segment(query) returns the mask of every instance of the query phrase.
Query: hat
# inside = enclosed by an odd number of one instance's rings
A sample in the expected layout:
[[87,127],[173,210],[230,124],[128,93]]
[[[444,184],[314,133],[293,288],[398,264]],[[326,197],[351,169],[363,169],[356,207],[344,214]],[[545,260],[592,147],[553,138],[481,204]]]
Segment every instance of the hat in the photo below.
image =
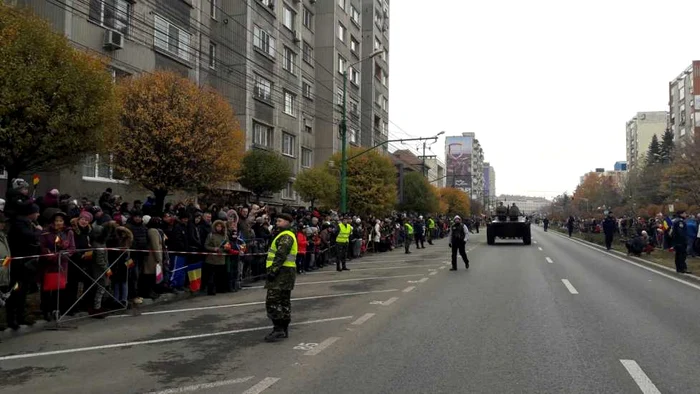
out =
[[87,222],[91,223],[93,220],[93,216],[90,212],[86,211],[81,211],[79,215],[79,218],[84,218]]
[[49,191],[49,195],[50,194],[54,196],[58,196],[59,194],[59,193],[58,189],[53,189]]
[[131,215],[131,217],[142,217],[143,219],[143,212],[139,210],[132,210]]
[[360,224],[361,223],[361,219],[359,218],[357,218],[356,221],[356,223]]
[[27,188],[30,186],[29,185],[24,179],[20,178],[15,178],[12,182],[12,188],[14,189],[18,189]]
[[27,209],[26,214],[29,215],[37,213],[40,213],[40,207],[36,204],[32,204],[27,207]]
[[217,218],[220,220],[227,220],[227,217],[226,212],[222,211],[219,211]]
[[280,213],[282,214],[277,215],[277,219],[282,219],[287,221],[291,223],[292,222],[294,221],[293,217],[289,214],[285,213]]
[[418,217],[419,220],[423,220],[423,216],[422,215]]
[[101,212],[102,210],[102,208],[98,206],[94,206],[93,205],[92,210],[93,215],[98,212]]
[[461,220],[461,217],[459,215],[455,215],[454,220]]
[[52,223],[55,219],[55,218],[60,216],[61,217],[66,221],[68,217],[66,213],[62,211],[57,211],[51,216],[50,220]]
[[179,211],[177,217],[180,219],[189,219],[189,215],[185,209]]
[[150,221],[151,220],[151,216],[147,215],[145,215],[142,217],[142,221],[144,225],[148,225],[148,224]]

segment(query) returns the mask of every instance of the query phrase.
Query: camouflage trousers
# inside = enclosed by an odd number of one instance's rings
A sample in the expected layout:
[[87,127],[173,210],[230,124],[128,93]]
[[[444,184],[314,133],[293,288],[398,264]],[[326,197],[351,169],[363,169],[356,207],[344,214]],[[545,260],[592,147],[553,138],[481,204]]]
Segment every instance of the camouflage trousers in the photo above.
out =
[[267,316],[272,320],[291,320],[291,290],[287,290],[267,289],[266,306]]

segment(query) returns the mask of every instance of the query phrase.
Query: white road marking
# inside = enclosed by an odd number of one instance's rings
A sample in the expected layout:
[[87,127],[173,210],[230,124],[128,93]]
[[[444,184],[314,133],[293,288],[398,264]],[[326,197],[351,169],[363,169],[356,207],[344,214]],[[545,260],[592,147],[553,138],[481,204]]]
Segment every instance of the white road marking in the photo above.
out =
[[[0,361],[33,358],[47,356],[76,353],[99,350],[147,345],[172,342],[203,338],[237,334],[265,330],[270,330],[269,326],[256,327],[201,334],[183,336],[139,341],[125,342],[77,348],[65,349],[52,351],[38,352],[9,355],[0,357]],[[340,317],[313,320],[290,324],[293,326],[300,325],[307,325],[319,323],[352,319],[353,315]]]
[[293,347],[294,350],[302,350],[307,351],[312,349],[319,345],[317,344],[319,343],[301,343]]
[[280,380],[279,378],[267,377],[244,392],[242,394],[259,394],[276,383],[276,382]]
[[428,280],[430,279],[426,277],[423,278],[417,281],[417,283],[423,283],[427,281]]
[[660,394],[660,392],[654,384],[648,377],[641,368],[638,363],[633,360],[620,360],[620,361],[637,384],[641,390],[645,394]]
[[398,301],[398,297],[393,297],[386,301],[372,301],[371,300],[370,305],[379,305],[386,306],[390,305],[396,301],[397,299]]
[[[174,313],[178,313],[195,311],[199,311],[217,309],[232,308],[259,305],[265,304],[265,301],[259,301],[257,302],[253,302],[233,304],[220,305],[186,308],[169,310],[145,312],[141,313],[140,316],[155,315]],[[291,301],[300,301],[340,297],[369,294],[393,292],[400,290],[398,289],[388,289],[386,290],[380,290],[360,292],[345,293],[326,295],[292,298]],[[118,318],[133,317],[133,316],[126,314],[121,315],[108,316],[108,318]]]
[[570,281],[566,279],[562,279],[562,281],[567,288],[570,292],[572,294],[579,294],[578,292],[570,282]]
[[428,269],[429,272],[434,272],[438,270],[435,269]]
[[[700,286],[675,277],[644,265],[643,264],[634,262],[621,257],[614,254],[597,248],[586,244],[586,243],[577,240],[571,239],[563,235],[560,235],[561,238],[567,239],[578,244],[582,246],[599,252],[607,255],[614,258],[635,266],[677,282],[696,289],[700,291]],[[660,268],[668,271],[673,272],[673,269],[654,263],[649,262]]]
[[531,241],[535,244],[537,244],[537,241]]
[[[308,285],[322,284],[335,283],[348,282],[355,281],[374,280],[378,280],[398,278],[404,278],[411,277],[422,276],[422,274],[407,274],[409,275],[386,276],[382,276],[362,278],[358,278],[335,280],[322,281],[310,282],[299,282],[295,283],[295,286]],[[264,285],[262,286],[244,287],[244,289],[260,289],[264,288]]]
[[550,257],[546,257],[546,261],[551,264],[553,263],[553,261]]
[[[435,267],[435,265],[405,265],[403,266],[382,267],[370,268],[353,268],[352,271],[376,270],[384,270],[403,269],[418,268]],[[323,272],[311,272],[304,275],[334,274],[337,272],[335,271],[325,271]]]
[[438,269],[444,270],[447,266],[442,266]]
[[304,355],[310,356],[314,356],[318,354],[327,348],[340,339],[340,337],[332,337],[323,341],[317,346],[311,350],[307,351]]
[[430,272],[429,275],[433,276],[431,275],[435,275],[439,272],[433,271],[435,272]]
[[416,288],[416,286],[411,286],[406,288],[401,292],[407,293],[410,292]]
[[544,250],[540,247],[538,247],[539,252],[540,251],[542,251]]
[[175,388],[168,389],[160,391],[147,393],[150,394],[172,394],[181,393],[204,390],[209,389],[242,383],[243,383],[254,378],[254,376],[250,376],[241,378],[216,382],[199,384],[194,385]]
[[354,325],[361,325],[370,319],[374,316],[375,316],[375,313],[366,313],[366,314],[362,316],[355,321],[350,324]]

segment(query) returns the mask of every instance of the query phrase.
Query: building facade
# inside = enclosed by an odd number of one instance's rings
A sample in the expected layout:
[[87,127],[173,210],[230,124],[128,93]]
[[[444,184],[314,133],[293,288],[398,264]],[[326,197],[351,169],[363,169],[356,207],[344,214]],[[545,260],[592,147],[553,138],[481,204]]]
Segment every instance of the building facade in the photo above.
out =
[[697,133],[700,131],[700,61],[693,61],[692,64],[681,73],[676,78],[669,82],[669,126],[674,134],[674,140],[679,142],[680,146],[684,147],[687,142],[694,141]]
[[496,194],[496,188],[495,183],[496,177],[495,170],[489,162],[484,162],[483,166],[484,190],[483,197],[484,195],[484,205],[487,211],[491,210],[495,206]]
[[614,165],[614,171],[627,171],[627,162],[625,161],[616,161]]
[[[446,170],[444,162],[443,162],[435,156],[425,156],[425,165],[427,172],[427,178],[431,184],[435,186],[440,188],[445,187],[446,177]],[[422,156],[418,156],[419,159],[422,159]]]
[[639,112],[631,120],[626,123],[626,147],[627,165],[629,169],[633,169],[638,166],[644,164],[648,150],[650,144],[654,135],[660,140],[668,126],[668,113],[664,111],[654,111],[652,112]]
[[[286,188],[267,199],[291,205],[302,203],[293,190],[294,176],[306,168],[322,164],[334,153],[340,150],[339,127],[342,111],[343,72],[348,71],[347,89],[348,145],[373,145],[388,139],[388,58],[389,38],[388,25],[389,1],[349,0],[89,0],[62,2],[42,0],[9,0],[10,5],[31,7],[38,15],[46,19],[77,48],[97,53],[109,59],[111,71],[115,78],[151,72],[161,69],[172,70],[200,84],[213,87],[230,102],[246,135],[246,149],[264,149],[280,153],[289,162],[294,174]],[[41,174],[46,188],[57,188],[77,196],[98,196],[107,186],[123,196],[143,199],[146,191],[121,179],[111,166],[109,159],[94,155],[85,159],[83,165],[58,173]],[[383,48],[381,56],[363,60],[376,46]],[[243,191],[238,184],[221,186],[236,191]],[[376,79],[373,69],[381,68]]]
[[471,198],[483,202],[484,190],[484,152],[478,140],[473,132],[466,132],[459,136],[446,137],[445,141],[447,186],[458,188],[469,194]]

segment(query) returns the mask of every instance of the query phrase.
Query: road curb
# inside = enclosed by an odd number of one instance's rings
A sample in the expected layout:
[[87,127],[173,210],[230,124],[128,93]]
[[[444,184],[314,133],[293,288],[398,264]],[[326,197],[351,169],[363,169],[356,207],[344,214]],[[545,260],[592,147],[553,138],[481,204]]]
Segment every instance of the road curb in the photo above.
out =
[[582,238],[574,237],[570,238],[555,230],[554,234],[564,239],[570,240],[573,242],[578,242],[589,245],[602,252],[613,253],[619,257],[630,261],[631,262],[642,264],[648,267],[666,274],[670,274],[679,279],[684,280],[690,283],[696,282],[700,283],[700,277],[692,275],[686,275],[677,273],[676,271],[663,265],[633,256],[629,256],[622,252],[615,250],[608,251],[602,246],[592,242],[581,239]]

